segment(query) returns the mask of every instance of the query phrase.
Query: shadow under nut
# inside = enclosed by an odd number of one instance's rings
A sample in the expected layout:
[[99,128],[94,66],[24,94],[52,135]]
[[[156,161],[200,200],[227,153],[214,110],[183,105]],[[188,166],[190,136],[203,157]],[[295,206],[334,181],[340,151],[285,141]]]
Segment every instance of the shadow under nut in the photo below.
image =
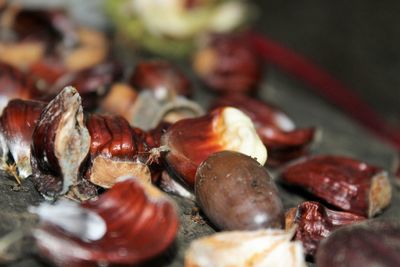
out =
[[282,228],[284,219],[283,210],[283,206],[275,184],[264,167],[255,160],[250,157],[240,153],[231,151],[223,151],[214,154],[202,163],[199,167],[196,174],[195,193],[197,202],[205,214],[214,225],[223,230],[252,230],[266,228]]

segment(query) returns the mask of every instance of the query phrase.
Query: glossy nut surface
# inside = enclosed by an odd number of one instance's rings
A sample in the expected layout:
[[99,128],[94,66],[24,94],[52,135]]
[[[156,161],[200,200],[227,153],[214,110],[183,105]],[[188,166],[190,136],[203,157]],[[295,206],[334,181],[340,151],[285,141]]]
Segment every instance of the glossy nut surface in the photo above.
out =
[[276,186],[264,167],[250,157],[237,152],[229,151],[222,151],[214,154],[201,163],[196,174],[195,193],[197,201],[202,210],[210,220],[214,224],[220,229],[225,230],[252,230],[266,228],[282,228],[284,218],[283,211],[283,206]]
[[115,184],[117,177],[131,175],[150,182],[150,172],[149,168],[146,164],[148,160],[150,146],[147,146],[146,139],[153,139],[146,133],[137,128],[132,128],[124,118],[119,116],[111,116],[92,114],[87,121],[87,127],[91,138],[89,162],[87,170],[84,177],[95,184],[104,188],[109,188]]

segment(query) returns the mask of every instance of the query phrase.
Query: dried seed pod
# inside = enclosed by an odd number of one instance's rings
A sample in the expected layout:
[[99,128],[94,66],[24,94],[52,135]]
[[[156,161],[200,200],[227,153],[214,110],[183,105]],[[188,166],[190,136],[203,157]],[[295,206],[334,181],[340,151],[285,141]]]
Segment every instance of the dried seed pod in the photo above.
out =
[[236,231],[216,233],[216,234],[193,241],[186,253],[185,258],[185,267],[240,267],[244,266],[265,267],[285,267],[289,266],[296,267],[306,267],[302,247],[300,242],[290,242],[295,231],[286,231],[274,229],[265,229],[267,230],[249,231]]
[[296,226],[296,232],[294,236],[294,240],[302,241],[304,251],[307,255],[314,256],[321,240],[325,238],[332,232],[338,228],[345,225],[355,223],[366,219],[365,217],[347,212],[334,211],[325,207],[317,202],[307,201],[300,204],[295,208],[290,209],[286,214],[285,224],[287,229],[292,229],[295,224]]
[[148,182],[152,179],[149,168],[146,163],[150,154],[149,149],[145,141],[146,135],[142,130],[131,128],[129,124],[124,118],[117,116],[113,116],[91,115],[87,121],[87,127],[91,137],[90,154],[90,165],[85,176],[91,182],[104,188],[109,188],[114,185],[118,177],[126,175],[132,175]]
[[207,86],[214,91],[220,93],[252,93],[257,89],[262,77],[262,65],[260,60],[243,36],[237,35],[217,35],[212,38],[208,44],[198,50],[194,56],[193,67],[196,73]]
[[381,266],[392,267],[399,266],[400,260],[399,250],[400,244],[400,225],[398,221],[380,220],[373,220],[343,227],[334,232],[326,239],[322,241],[318,250],[316,257],[316,265],[319,267],[341,266],[346,267],[361,266],[368,267]]
[[357,160],[345,157],[326,155],[328,156],[318,156],[288,167],[282,174],[281,178],[286,184],[302,187],[322,200],[343,210],[364,216],[371,217],[375,215],[391,203],[391,185],[386,172],[379,168]]
[[138,264],[160,254],[174,241],[178,228],[178,217],[175,205],[168,197],[156,188],[137,179],[130,177],[117,183],[109,190],[100,196],[97,200],[84,202],[79,206],[69,204],[70,208],[60,205],[51,208],[41,207],[32,210],[40,215],[44,221],[40,227],[33,232],[40,254],[58,266],[87,266],[115,264],[128,264],[133,265]]
[[240,153],[231,151],[224,151],[213,154],[201,163],[196,172],[195,191],[196,199],[200,207],[212,223],[222,230],[254,230],[266,228],[282,228],[284,220],[283,205],[276,186],[274,182],[264,167],[255,160],[250,157]]
[[67,193],[71,186],[77,186],[80,169],[82,163],[88,154],[90,145],[90,136],[85,126],[83,119],[83,110],[81,104],[81,99],[77,91],[72,87],[65,87],[44,109],[33,133],[32,155],[31,159],[33,174],[33,180],[38,190],[45,196],[51,198]]
[[239,110],[231,107],[217,109],[206,115],[196,118],[181,120],[173,124],[162,137],[161,144],[167,147],[169,151],[166,155],[166,161],[175,174],[191,187],[194,186],[196,171],[201,162],[208,158],[212,154],[219,151],[228,150],[237,151],[257,159],[260,164],[264,164],[267,158],[267,152],[256,132],[253,124],[249,118]]
[[212,107],[232,106],[239,109],[252,119],[258,134],[263,142],[269,150],[269,157],[268,166],[275,166],[303,155],[307,152],[308,145],[313,141],[315,132],[314,128],[295,129],[295,124],[285,113],[278,108],[272,105],[257,99],[242,95],[226,95],[216,100]]
[[10,101],[3,111],[3,112],[0,118],[0,128],[7,147],[11,154],[16,165],[19,177],[25,178],[32,174],[31,164],[30,163],[32,139],[32,135],[42,110],[45,106],[46,103],[34,101],[15,99]]
[[161,99],[169,98],[169,95],[180,95],[189,97],[191,94],[190,82],[181,71],[170,62],[163,60],[148,60],[139,62],[136,67],[129,80],[131,85],[140,90],[148,90],[152,92],[157,99]]

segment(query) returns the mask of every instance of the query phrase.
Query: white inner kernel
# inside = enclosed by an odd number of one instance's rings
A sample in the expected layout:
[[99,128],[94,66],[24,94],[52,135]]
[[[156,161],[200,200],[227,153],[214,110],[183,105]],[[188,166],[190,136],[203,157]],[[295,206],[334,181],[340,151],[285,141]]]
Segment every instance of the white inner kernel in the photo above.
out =
[[222,137],[226,150],[230,150],[239,152],[249,156],[256,159],[261,165],[264,165],[267,159],[267,150],[258,135],[252,122],[250,118],[241,111],[235,108],[231,107],[226,107],[222,112],[222,121],[221,125],[222,133]]
[[214,267],[218,266],[229,267],[249,266],[258,267],[282,267],[286,266],[299,267],[306,267],[304,258],[302,245],[299,241],[291,242],[294,233],[294,229],[287,231],[276,229],[265,229],[267,230],[221,232],[210,236],[198,239],[192,242],[186,254],[185,261],[188,266],[209,267]]

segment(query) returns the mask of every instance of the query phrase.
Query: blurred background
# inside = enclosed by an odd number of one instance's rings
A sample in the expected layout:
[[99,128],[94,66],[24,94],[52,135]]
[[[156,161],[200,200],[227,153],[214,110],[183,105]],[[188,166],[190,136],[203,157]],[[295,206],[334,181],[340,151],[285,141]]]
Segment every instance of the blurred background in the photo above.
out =
[[[356,92],[391,124],[396,127],[400,126],[400,76],[398,72],[400,68],[400,12],[400,1],[396,0],[372,1],[353,0],[349,1],[331,1],[309,0],[297,1],[281,0],[247,1],[253,3],[257,14],[254,27],[260,32],[312,61]],[[105,16],[102,9],[102,0],[90,0],[86,1],[76,0],[12,0],[33,5],[49,5],[66,5],[74,8],[74,15],[85,23],[104,27],[106,24],[104,20]],[[307,86],[300,86],[306,90]]]
[[392,125],[400,125],[400,20],[400,1],[393,0],[377,1],[329,1],[311,0],[297,1],[281,0],[277,1],[270,0],[266,1],[257,1],[259,16],[256,24],[256,28],[271,38],[310,59],[325,69],[335,77],[354,90],[387,119]]

